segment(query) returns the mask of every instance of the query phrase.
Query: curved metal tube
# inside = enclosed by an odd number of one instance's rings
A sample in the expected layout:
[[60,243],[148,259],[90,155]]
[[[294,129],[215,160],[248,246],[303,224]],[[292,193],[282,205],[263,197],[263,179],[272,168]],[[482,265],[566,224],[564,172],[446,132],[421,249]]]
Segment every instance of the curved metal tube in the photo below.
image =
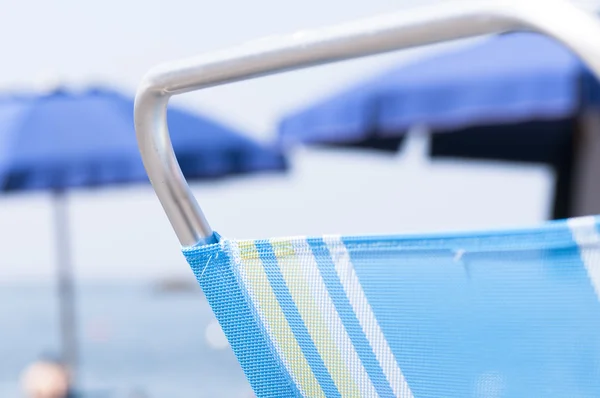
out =
[[182,245],[191,246],[208,242],[213,238],[213,232],[182,174],[174,154],[170,140],[166,117],[166,109],[169,98],[173,95],[277,72],[422,45],[486,34],[520,30],[531,30],[553,37],[573,51],[600,77],[600,21],[562,0],[527,0],[491,1],[466,3],[450,1],[430,7],[402,12],[316,30],[295,33],[287,36],[265,39],[227,50],[165,64],[152,69],[144,78],[138,90],[135,102],[135,125],[138,143],[145,167],[158,197]]

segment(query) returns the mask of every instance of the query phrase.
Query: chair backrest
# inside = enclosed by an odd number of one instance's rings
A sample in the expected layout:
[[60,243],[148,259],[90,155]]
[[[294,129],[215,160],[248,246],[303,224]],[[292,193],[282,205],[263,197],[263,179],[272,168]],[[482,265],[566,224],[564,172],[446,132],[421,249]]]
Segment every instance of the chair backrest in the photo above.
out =
[[183,250],[258,397],[302,396],[307,397],[514,397],[518,396],[587,397],[600,396],[600,235],[598,218],[588,217],[552,223],[538,229],[430,236],[335,237],[295,238],[248,241],[221,240],[213,244]]
[[182,175],[170,143],[165,111],[169,97],[180,93],[275,72],[474,35],[526,29],[553,36],[577,54],[600,77],[600,24],[591,16],[561,0],[528,1],[510,0],[493,2],[445,3],[420,11],[406,12],[265,41],[157,67],[145,77],[136,98],[135,121],[139,145],[148,175],[198,279],[257,396],[262,397],[302,396],[307,397],[508,397],[521,396],[600,397],[600,268],[598,219],[591,217],[552,223],[537,229],[435,236],[341,237],[291,238],[251,241],[226,240],[213,232]]

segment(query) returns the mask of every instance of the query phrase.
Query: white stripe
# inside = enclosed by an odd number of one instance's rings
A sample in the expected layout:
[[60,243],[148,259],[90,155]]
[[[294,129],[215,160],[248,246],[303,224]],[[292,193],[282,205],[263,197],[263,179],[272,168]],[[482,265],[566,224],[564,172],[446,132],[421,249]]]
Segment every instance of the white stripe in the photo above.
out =
[[297,379],[293,370],[287,362],[286,358],[282,349],[279,345],[277,341],[273,336],[270,325],[263,312],[259,307],[259,301],[254,292],[252,287],[252,283],[248,280],[248,276],[246,272],[245,266],[241,260],[240,250],[238,244],[234,241],[229,241],[232,255],[235,264],[234,273],[237,268],[237,272],[254,306],[263,326],[264,326],[269,337],[269,339],[272,343],[280,359],[286,368],[287,372],[303,395],[307,395],[303,389],[303,385]]
[[321,312],[331,332],[333,339],[336,343],[348,370],[354,379],[361,393],[361,397],[379,397],[359,357],[341,320],[327,289],[311,249],[308,243],[305,239],[293,240],[294,249],[297,254],[308,254],[301,256],[305,280],[308,281],[310,288],[321,308]]
[[401,371],[375,316],[362,288],[351,261],[347,250],[339,236],[325,236],[324,240],[329,248],[335,267],[337,274],[360,324],[387,379],[395,396],[399,398],[413,398],[413,395]]
[[599,300],[600,300],[600,235],[598,231],[596,217],[587,217],[575,218],[567,220],[567,223],[572,232],[574,241],[578,244],[580,251],[581,258],[586,269],[592,285]]

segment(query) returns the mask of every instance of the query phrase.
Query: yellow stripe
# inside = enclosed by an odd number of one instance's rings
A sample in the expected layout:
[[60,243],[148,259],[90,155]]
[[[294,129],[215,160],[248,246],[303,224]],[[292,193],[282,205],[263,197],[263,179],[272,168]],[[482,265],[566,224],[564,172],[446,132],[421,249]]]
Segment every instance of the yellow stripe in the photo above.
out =
[[245,281],[247,288],[252,290],[253,295],[258,301],[255,305],[258,311],[262,313],[266,323],[267,331],[276,346],[284,357],[282,358],[289,368],[292,377],[307,397],[325,398],[325,395],[306,359],[288,323],[269,282],[257,250],[253,241],[238,242],[242,264],[247,277]]
[[292,243],[288,240],[279,240],[273,239],[271,243],[287,286],[314,343],[322,359],[342,397],[357,397],[361,395],[359,390],[347,367],[347,366],[326,322],[322,315],[321,308],[312,291],[309,283],[304,276],[303,267],[308,266],[302,263],[296,254]]

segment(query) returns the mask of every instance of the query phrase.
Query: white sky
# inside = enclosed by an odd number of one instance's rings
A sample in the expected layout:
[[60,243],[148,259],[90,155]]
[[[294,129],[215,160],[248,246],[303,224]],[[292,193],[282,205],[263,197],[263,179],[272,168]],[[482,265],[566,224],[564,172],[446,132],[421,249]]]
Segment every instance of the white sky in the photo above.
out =
[[[413,139],[414,149],[405,156],[376,156],[370,153],[302,151],[292,155],[294,169],[289,176],[264,176],[198,185],[194,188],[214,227],[223,235],[235,237],[260,237],[296,234],[396,232],[494,227],[529,224],[544,220],[549,208],[550,174],[540,167],[493,167],[489,165],[428,165],[419,156],[420,141]],[[132,93],[143,74],[154,64],[262,37],[387,12],[411,5],[408,0],[310,0],[298,1],[112,0],[97,2],[73,0],[23,0],[6,3],[0,16],[0,45],[2,49],[1,88],[29,88],[56,81],[79,85],[91,82],[109,83]],[[174,236],[150,188],[76,192],[71,197],[74,256],[80,278],[143,277],[188,272]],[[176,98],[176,102],[212,115],[261,139],[271,138],[280,115],[337,88],[391,65],[419,56],[423,51],[409,51],[235,84]],[[50,203],[46,195],[20,195],[0,199],[0,280],[51,277],[54,259]]]

